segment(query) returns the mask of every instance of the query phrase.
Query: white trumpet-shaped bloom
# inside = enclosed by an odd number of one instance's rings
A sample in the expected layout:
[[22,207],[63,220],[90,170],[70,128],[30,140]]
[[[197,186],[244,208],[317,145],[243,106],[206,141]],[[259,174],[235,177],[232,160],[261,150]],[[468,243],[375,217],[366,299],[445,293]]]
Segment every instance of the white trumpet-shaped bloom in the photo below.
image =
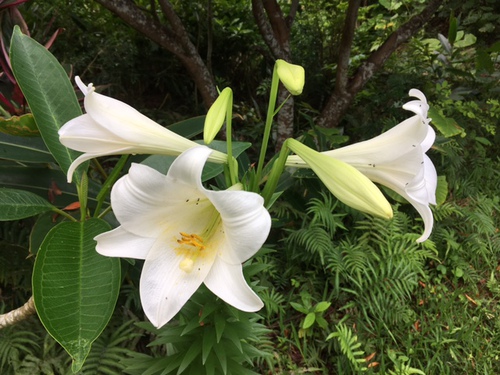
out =
[[166,176],[145,165],[132,164],[129,173],[116,182],[111,193],[111,203],[116,217],[121,224],[118,228],[97,236],[97,251],[104,256],[145,259],[140,281],[140,293],[142,305],[146,315],[157,328],[171,320],[202,283],[225,302],[243,311],[258,311],[264,304],[245,281],[241,264],[255,254],[265,242],[271,228],[271,218],[260,195],[232,188],[224,191],[211,191],[202,187],[201,176],[203,166],[213,151],[205,146],[198,146],[183,153],[174,161]]
[[[423,235],[416,241],[423,242],[429,237],[433,226],[433,217],[429,204],[436,204],[437,173],[434,166],[429,158],[425,153],[429,150],[435,139],[435,132],[429,125],[430,119],[427,118],[428,105],[424,94],[418,90],[411,89],[409,95],[418,98],[404,105],[404,109],[414,112],[416,115],[406,120],[384,133],[372,139],[337,149],[323,152],[323,154],[349,164],[373,181],[391,189],[408,200],[420,214],[424,222],[425,229]],[[307,164],[298,156],[294,155],[287,158],[287,165],[297,167],[307,167]]]
[[[130,106],[118,100],[96,93],[92,84],[85,86],[77,75],[75,81],[85,96],[84,103],[86,113],[71,120],[62,126],[59,130],[60,142],[67,147],[84,153],[73,162],[68,171],[68,181],[71,182],[72,176],[76,168],[82,163],[95,157],[118,154],[160,154],[176,156],[197,144],[167,129],[153,121]],[[210,157],[210,161],[221,163],[227,162],[227,155],[216,151]]]

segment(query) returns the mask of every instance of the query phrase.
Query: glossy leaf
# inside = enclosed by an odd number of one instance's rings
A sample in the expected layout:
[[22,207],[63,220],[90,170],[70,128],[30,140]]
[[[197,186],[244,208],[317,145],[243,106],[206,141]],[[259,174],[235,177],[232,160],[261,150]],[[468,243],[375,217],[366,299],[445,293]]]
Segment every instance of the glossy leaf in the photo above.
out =
[[65,173],[66,173],[71,163],[80,154],[63,146],[59,141],[58,129],[68,121],[82,114],[73,86],[65,71],[53,55],[44,47],[28,36],[23,34],[17,25],[12,36],[10,55],[13,71],[17,81],[23,92],[34,116],[39,130],[46,145]]
[[305,329],[307,329],[311,327],[314,323],[316,319],[316,316],[314,312],[311,312],[307,314],[304,320],[302,328]]
[[451,118],[446,117],[437,110],[431,107],[428,112],[429,116],[432,120],[432,124],[447,138],[460,134],[462,137],[465,136],[465,132],[463,128],[459,126],[455,120]]
[[[66,176],[61,170],[48,168],[47,166],[31,166],[27,167],[11,162],[0,162],[0,187],[27,190],[47,199],[56,206],[63,207],[78,200],[76,188],[73,184],[67,183]],[[94,181],[89,181],[89,206],[93,206],[95,201],[95,197],[100,190],[100,185]]]
[[41,245],[36,258],[33,274],[33,294],[37,312],[44,326],[53,338],[60,343],[73,359],[72,369],[75,373],[80,370],[91,348],[92,344],[106,326],[114,310],[120,287],[120,262],[118,258],[104,257],[96,253],[94,237],[110,229],[107,223],[98,219],[91,219],[84,222],[62,222],[50,231]]
[[53,157],[40,137],[21,137],[0,133],[0,158],[10,160],[33,163],[50,163],[55,161]]
[[35,194],[28,191],[4,188],[0,188],[0,221],[8,221],[21,219],[37,215],[38,214],[52,210],[53,206],[46,200]]
[[203,131],[205,119],[206,116],[202,115],[204,116],[199,116],[191,118],[175,123],[166,127],[168,129],[186,138],[190,139],[202,133]]

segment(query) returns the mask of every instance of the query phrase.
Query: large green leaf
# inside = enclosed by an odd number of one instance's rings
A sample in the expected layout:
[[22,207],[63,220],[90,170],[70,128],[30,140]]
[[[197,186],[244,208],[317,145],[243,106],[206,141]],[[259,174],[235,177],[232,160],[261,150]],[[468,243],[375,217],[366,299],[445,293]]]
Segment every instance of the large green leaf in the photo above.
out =
[[49,211],[54,208],[48,201],[33,193],[27,191],[4,188],[0,188],[0,221],[8,221],[21,219],[37,215],[37,214]]
[[65,173],[66,173],[71,163],[79,154],[63,146],[59,141],[58,131],[60,127],[68,121],[78,116],[82,113],[72,85],[65,71],[53,55],[43,46],[20,31],[19,27],[15,26],[11,42],[10,57],[14,75],[26,98],[39,130],[46,145]]
[[0,133],[0,158],[17,161],[35,163],[49,163],[55,161],[51,154],[40,137],[21,137]]
[[48,233],[37,254],[33,274],[33,294],[37,312],[44,326],[53,338],[61,344],[73,359],[72,371],[76,372],[80,370],[91,348],[92,344],[106,326],[114,310],[120,288],[120,263],[118,258],[103,257],[96,252],[93,237],[110,229],[107,223],[99,219],[91,219],[84,222],[62,222]]

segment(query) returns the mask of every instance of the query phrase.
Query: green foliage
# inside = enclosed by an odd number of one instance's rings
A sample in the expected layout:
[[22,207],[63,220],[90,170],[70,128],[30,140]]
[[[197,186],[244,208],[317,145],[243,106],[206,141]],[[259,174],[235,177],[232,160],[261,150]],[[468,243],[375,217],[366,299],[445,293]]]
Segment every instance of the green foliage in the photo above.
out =
[[260,317],[255,314],[241,312],[231,307],[218,299],[210,292],[204,288],[200,288],[186,305],[182,309],[176,323],[167,325],[158,330],[146,323],[137,324],[154,336],[150,345],[151,355],[136,353],[129,358],[122,361],[126,368],[125,373],[130,374],[188,374],[259,374],[248,368],[254,363],[270,359],[270,343],[267,337],[269,330],[259,323]]

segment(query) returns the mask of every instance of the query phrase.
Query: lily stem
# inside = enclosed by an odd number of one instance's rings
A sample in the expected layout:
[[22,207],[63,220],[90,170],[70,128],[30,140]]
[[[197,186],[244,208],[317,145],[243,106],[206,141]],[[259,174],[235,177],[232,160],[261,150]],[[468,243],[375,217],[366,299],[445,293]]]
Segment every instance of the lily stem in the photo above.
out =
[[238,183],[238,165],[236,160],[233,156],[232,143],[232,116],[233,96],[231,91],[226,111],[226,139],[228,160],[228,164],[231,186]]
[[268,209],[272,206],[273,200],[272,202],[273,195],[278,185],[279,180],[284,170],[287,158],[290,151],[288,144],[288,138],[283,144],[278,157],[274,162],[272,167],[267,181],[261,194],[265,201],[265,205]]
[[109,191],[118,178],[127,160],[129,155],[122,155],[110,174],[107,178],[98,194],[96,198],[97,202],[96,208],[94,212],[94,217],[98,216],[106,196]]
[[266,155],[268,145],[271,131],[273,118],[275,114],[275,109],[276,103],[279,84],[279,77],[277,73],[277,68],[276,63],[273,70],[271,89],[270,92],[268,108],[263,136],[259,158],[258,162],[256,175],[253,188],[252,190],[257,191],[262,177],[262,172]]

